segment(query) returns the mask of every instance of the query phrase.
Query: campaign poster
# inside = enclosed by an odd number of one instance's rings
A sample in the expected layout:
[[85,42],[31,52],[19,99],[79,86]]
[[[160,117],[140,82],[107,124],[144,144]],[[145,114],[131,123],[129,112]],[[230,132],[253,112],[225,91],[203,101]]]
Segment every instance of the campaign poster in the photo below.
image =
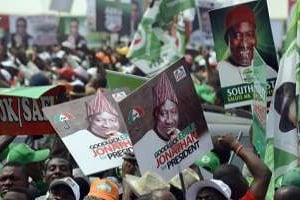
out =
[[267,5],[266,1],[252,1],[250,2],[222,8],[210,11],[210,16],[214,41],[216,54],[218,63],[217,67],[219,74],[225,108],[230,108],[251,105],[253,98],[253,82],[254,78],[253,67],[256,63],[261,63],[261,70],[265,72],[266,76],[264,78],[267,82],[267,96],[271,98],[275,84],[278,67],[277,59],[271,29]]
[[0,135],[33,135],[54,134],[55,131],[42,111],[42,108],[54,105],[60,103],[65,100],[65,87],[61,86],[44,86],[42,87],[24,87],[9,89],[0,89]]
[[131,2],[127,0],[97,0],[96,3],[96,27],[97,31],[104,32],[113,33],[117,33],[121,35],[130,35],[131,33],[130,27],[131,19]]
[[126,95],[124,91],[113,91],[109,90],[101,91],[100,90],[94,95],[86,97],[44,109],[43,111],[69,151],[85,175],[89,175],[119,166],[122,164],[122,158],[125,152],[132,152],[132,145],[128,135],[126,127],[118,106],[117,102],[125,97]]
[[212,144],[205,119],[203,113],[200,101],[194,89],[193,82],[182,58],[132,93],[119,103],[122,112],[127,126],[137,160],[142,174],[148,171],[155,173],[159,175],[166,180],[169,180],[182,170],[189,167],[193,162],[212,148]]
[[193,30],[190,37],[189,44],[194,47],[198,48],[201,46],[209,47],[213,47],[213,37],[211,29],[210,19],[209,15],[209,11],[216,8],[220,6],[217,2],[210,0],[198,0],[196,4],[197,5],[196,9],[196,15],[193,21]]
[[58,20],[56,16],[52,15],[47,15],[25,16],[16,16],[14,15],[10,17],[9,21],[10,25],[10,44],[12,47],[23,48],[27,48],[33,45],[45,46],[52,45],[57,43],[57,32]]
[[6,46],[7,46],[7,45],[9,38],[9,16],[7,15],[0,15],[0,39],[1,45]]
[[66,41],[73,43],[76,49],[77,48],[87,47],[92,48],[96,48],[100,47],[103,37],[100,33],[96,32],[95,33],[94,23],[94,19],[87,17],[77,16],[75,17],[60,17],[59,20],[58,33],[59,31],[58,38],[59,43],[68,42]]

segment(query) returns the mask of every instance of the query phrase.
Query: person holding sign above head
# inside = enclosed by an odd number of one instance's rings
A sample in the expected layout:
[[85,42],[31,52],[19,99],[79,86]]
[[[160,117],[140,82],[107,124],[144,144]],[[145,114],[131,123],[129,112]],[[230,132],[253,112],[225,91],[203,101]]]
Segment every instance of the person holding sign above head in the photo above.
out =
[[154,111],[155,131],[158,136],[164,141],[168,141],[174,138],[176,138],[180,131],[177,129],[179,118],[178,104],[178,100],[174,90],[170,81],[165,73],[163,73],[160,78],[157,84],[154,88]]
[[[256,26],[256,21],[254,12],[249,7],[245,5],[235,7],[228,12],[225,18],[225,22],[224,22],[226,31],[224,37],[225,42],[229,48],[229,55],[227,59],[220,62],[219,61],[218,68],[222,87],[225,87],[233,85],[237,85],[245,83],[249,83],[253,82],[253,62],[255,51],[257,45]],[[270,67],[271,66],[266,65],[266,73],[271,77],[276,77],[276,71]]]
[[120,127],[120,125],[117,111],[113,107],[108,101],[102,92],[98,92],[94,100],[87,104],[87,116],[89,123],[89,125],[88,130],[96,136],[105,139],[107,139],[113,136],[118,136],[118,131]]

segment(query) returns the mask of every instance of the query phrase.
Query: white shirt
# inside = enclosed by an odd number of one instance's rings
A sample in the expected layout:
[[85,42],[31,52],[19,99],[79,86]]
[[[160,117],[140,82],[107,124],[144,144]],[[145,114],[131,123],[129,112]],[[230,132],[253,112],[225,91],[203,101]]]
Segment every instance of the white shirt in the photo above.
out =
[[[249,75],[252,76],[253,66],[251,65],[247,67],[240,67],[236,66],[225,60],[219,62],[217,67],[219,72],[221,87],[225,87],[237,85],[245,83],[249,83],[253,81],[249,81]],[[267,79],[274,78],[276,78],[277,74],[277,72],[271,67],[267,65],[266,64],[266,69]]]

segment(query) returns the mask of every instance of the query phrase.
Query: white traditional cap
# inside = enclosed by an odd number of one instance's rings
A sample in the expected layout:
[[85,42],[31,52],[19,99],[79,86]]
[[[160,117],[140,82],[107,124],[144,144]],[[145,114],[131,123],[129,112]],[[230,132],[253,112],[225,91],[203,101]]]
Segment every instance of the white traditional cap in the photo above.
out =
[[154,88],[154,108],[161,105],[162,104],[167,100],[169,100],[177,104],[178,104],[178,100],[174,90],[172,87],[172,85],[165,72],[163,72],[159,78],[159,79],[156,86]]
[[95,114],[102,113],[102,112],[106,112],[112,114],[116,116],[118,116],[118,114],[114,107],[112,106],[104,95],[101,91],[98,91],[95,98],[89,103],[87,105],[87,116],[89,117]]

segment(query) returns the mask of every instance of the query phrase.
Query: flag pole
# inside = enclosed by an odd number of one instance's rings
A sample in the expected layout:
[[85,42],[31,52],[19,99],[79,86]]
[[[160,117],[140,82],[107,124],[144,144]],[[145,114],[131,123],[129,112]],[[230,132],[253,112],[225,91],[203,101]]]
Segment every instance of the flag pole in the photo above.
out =
[[[235,153],[233,152],[231,152],[230,158],[228,162],[228,164],[231,164],[232,161],[235,156]],[[243,133],[240,129],[237,139],[237,141],[241,141],[240,140],[243,135]]]

